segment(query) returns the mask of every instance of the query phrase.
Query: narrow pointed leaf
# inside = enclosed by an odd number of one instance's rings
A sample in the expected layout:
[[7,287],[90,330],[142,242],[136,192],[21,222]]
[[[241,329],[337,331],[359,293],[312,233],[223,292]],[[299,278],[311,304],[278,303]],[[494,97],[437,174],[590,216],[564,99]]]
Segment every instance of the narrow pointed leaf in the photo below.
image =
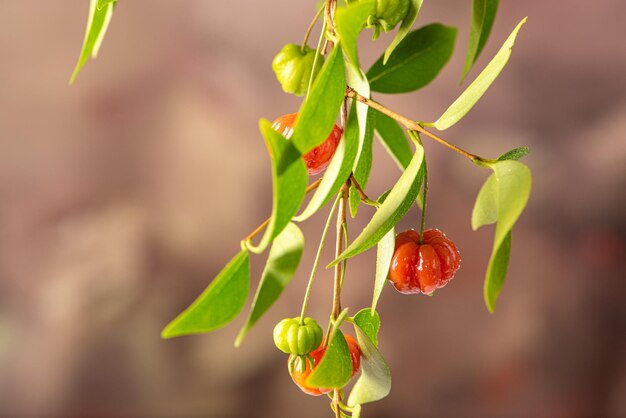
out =
[[395,49],[408,34],[416,19],[423,3],[423,0],[411,0],[409,12],[402,22],[391,44],[387,48],[384,54],[383,64],[386,64],[388,60],[392,53]]
[[358,37],[363,28],[368,16],[373,13],[376,3],[374,0],[366,0],[344,7],[337,8],[335,15],[335,28],[345,54],[351,65],[356,68],[360,68],[358,57],[357,44]]
[[505,42],[499,51],[491,61],[479,75],[468,87],[452,104],[436,122],[429,124],[440,130],[445,130],[452,126],[465,116],[483,95],[498,76],[509,60],[516,37],[522,25],[527,21],[525,17],[516,27]]
[[354,256],[370,248],[375,245],[399,222],[409,209],[413,202],[417,197],[422,183],[423,175],[422,165],[424,154],[423,147],[417,144],[415,152],[411,161],[380,207],[358,237],[348,246],[340,256],[329,265],[329,267],[343,260]]
[[377,348],[378,346],[378,334],[380,327],[380,318],[378,313],[374,310],[367,308],[359,311],[354,317],[354,321],[360,328],[368,337]]
[[519,147],[509,151],[501,155],[498,159],[498,161],[511,160],[518,160],[528,155],[530,150],[528,149],[530,148],[523,146],[525,147]]
[[355,109],[351,109],[343,136],[332,160],[325,172],[321,182],[303,212],[293,219],[299,222],[306,220],[314,214],[335,196],[348,178],[351,172],[356,159],[359,145],[359,129]]
[[[364,138],[360,153],[357,157],[357,160],[353,169],[353,173],[354,177],[360,186],[365,190],[370,174],[372,165],[373,153],[373,144],[374,122],[372,112],[368,112]],[[355,189],[352,185],[350,188],[349,203],[351,216],[354,218],[356,216],[360,202],[360,197]],[[357,105],[357,115],[360,110]]]
[[315,368],[307,380],[306,384],[313,387],[326,388],[341,388],[349,381],[352,374],[352,363],[348,346],[344,336],[338,329],[333,334],[325,353],[320,362]]
[[170,338],[185,335],[210,332],[225,325],[234,319],[244,307],[249,290],[249,256],[247,250],[241,250],[224,268],[204,291],[189,307],[166,326],[162,332],[162,338]]
[[378,301],[386,283],[395,247],[395,228],[391,228],[377,244],[376,268],[375,279],[375,283],[372,302],[371,311],[375,312]]
[[78,74],[89,58],[89,57],[96,58],[111,19],[114,7],[114,3],[110,2],[98,8],[97,0],[90,0],[88,20],[81,52],[78,60],[70,80],[70,85],[74,82]]
[[470,31],[467,54],[463,72],[461,79],[461,83],[471,68],[483,49],[488,39],[494,22],[498,6],[499,0],[473,0],[472,13]]
[[507,272],[510,257],[511,243],[511,230],[505,236],[499,246],[495,247],[490,259],[486,275],[484,286],[484,298],[488,309],[492,314],[495,310],[495,304],[504,283]]
[[[304,198],[308,179],[306,167],[299,154],[292,142],[287,140],[279,133],[274,130],[269,121],[262,119],[260,123],[260,130],[266,142],[272,161],[273,193],[273,205],[271,218],[262,239],[258,246],[248,245],[249,249],[257,254],[263,252],[272,241],[286,226],[298,210]],[[281,171],[279,165],[281,161],[293,161]]]
[[361,354],[361,373],[348,398],[347,405],[351,407],[379,400],[385,397],[389,394],[391,387],[391,377],[389,367],[380,352],[364,331],[356,324],[355,329]]
[[414,31],[407,35],[397,47],[393,55],[389,57],[387,63],[383,65],[384,57],[380,57],[368,71],[367,76],[370,82],[371,90],[383,93],[404,93],[414,91],[428,84],[435,78],[451,57],[457,32],[455,28],[444,26],[440,24],[431,24]]
[[260,281],[253,301],[250,313],[235,342],[235,346],[239,346],[242,342],[248,332],[273,304],[280,296],[291,280],[296,271],[302,256],[304,244],[304,236],[298,227],[294,223],[289,223],[285,229],[277,236],[273,243]]
[[329,135],[335,123],[344,99],[346,82],[344,61],[340,46],[334,46],[313,84],[308,97],[303,103],[300,109],[291,140],[302,155],[321,144]]
[[375,122],[375,128],[377,135],[384,147],[403,171],[408,165],[412,156],[412,151],[404,131],[395,120],[380,112],[373,110]]

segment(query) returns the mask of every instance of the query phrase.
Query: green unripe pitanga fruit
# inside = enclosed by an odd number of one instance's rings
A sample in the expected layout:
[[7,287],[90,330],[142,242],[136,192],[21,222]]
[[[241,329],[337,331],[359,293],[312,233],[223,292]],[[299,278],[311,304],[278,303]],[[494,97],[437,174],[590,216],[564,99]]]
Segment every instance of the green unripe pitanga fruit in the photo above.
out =
[[[274,58],[272,64],[272,68],[276,76],[284,91],[299,96],[304,96],[306,93],[312,70],[315,78],[323,65],[324,59],[321,54],[317,54],[317,61],[315,59],[316,51],[308,46],[302,47],[296,44],[287,44],[282,49]],[[315,70],[312,68],[315,60]]]
[[302,325],[298,317],[294,318],[287,318],[280,321],[275,327],[273,332],[273,336],[275,344],[281,351],[295,355],[305,355],[309,353],[320,346],[323,336],[323,332],[315,320],[309,317],[305,318]]
[[[377,0],[374,13],[368,17],[366,27],[374,29],[373,39],[377,39],[381,30],[384,32],[388,32],[393,29],[396,25],[406,17],[409,11],[411,0]],[[354,0],[348,3],[355,3]]]

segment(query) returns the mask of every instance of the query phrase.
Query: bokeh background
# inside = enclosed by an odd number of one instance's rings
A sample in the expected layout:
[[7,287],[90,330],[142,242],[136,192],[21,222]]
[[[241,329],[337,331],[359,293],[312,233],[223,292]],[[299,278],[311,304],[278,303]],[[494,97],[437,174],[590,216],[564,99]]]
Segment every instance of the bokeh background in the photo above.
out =
[[[0,1],[0,416],[9,418],[104,417],[330,417],[327,399],[305,396],[290,382],[285,356],[273,347],[270,330],[281,317],[297,315],[325,212],[302,225],[309,245],[300,270],[285,294],[237,350],[232,345],[243,318],[210,335],[160,340],[161,328],[195,298],[239,247],[239,241],[272,210],[269,162],[256,121],[297,110],[299,100],[282,93],[270,69],[271,58],[286,42],[299,42],[314,10],[311,1],[120,1],[98,60],[89,62],[72,88],[67,83],[80,48],[89,2],[64,0],[52,2]],[[470,78],[478,74],[520,18],[529,15],[508,66],[474,111],[444,136],[468,150],[491,157],[523,144],[533,149],[525,161],[534,171],[533,194],[515,231],[510,272],[494,316],[488,313],[482,301],[482,283],[494,230],[471,231],[469,219],[475,196],[488,173],[433,142],[425,142],[431,172],[429,226],[442,228],[460,247],[464,264],[452,283],[432,297],[399,295],[390,286],[382,296],[380,345],[393,371],[391,396],[364,409],[365,417],[626,417],[625,277],[626,192],[626,58],[623,1],[572,2],[502,2],[491,39]],[[470,1],[442,0],[425,3],[418,25],[438,21],[460,27],[454,58],[432,85],[404,97],[376,96],[379,100],[415,119],[434,120],[462,90],[458,85],[468,34]],[[369,251],[349,266],[343,305],[356,310],[370,303],[375,259]],[[375,196],[394,183],[400,172],[378,144],[368,193]],[[330,309],[331,275],[322,271],[312,295],[311,314],[323,321]],[[364,36],[361,60],[368,66],[382,52],[389,36],[373,44]],[[364,208],[350,229],[357,232],[371,212]],[[253,258],[253,287],[265,260]],[[401,227],[417,226],[418,212],[411,212]]]

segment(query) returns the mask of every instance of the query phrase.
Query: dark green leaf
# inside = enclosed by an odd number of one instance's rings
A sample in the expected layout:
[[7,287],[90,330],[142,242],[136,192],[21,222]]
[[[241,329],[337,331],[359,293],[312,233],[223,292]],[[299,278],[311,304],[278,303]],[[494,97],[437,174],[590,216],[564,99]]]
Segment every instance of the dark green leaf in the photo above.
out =
[[407,15],[402,22],[395,37],[392,42],[387,48],[384,54],[383,64],[386,64],[388,60],[392,53],[395,49],[406,36],[408,34],[416,19],[422,6],[423,0],[410,0],[410,6],[409,11]]
[[294,219],[297,221],[304,221],[314,214],[330,200],[340,189],[344,185],[350,174],[355,161],[358,149],[359,131],[355,108],[352,108],[350,112],[342,140],[339,145],[331,162],[327,168],[320,184],[303,212]]
[[486,43],[490,34],[497,11],[499,0],[473,0],[471,24],[466,61],[461,79],[461,83],[472,67],[474,63],[480,54]]
[[491,61],[479,75],[457,99],[452,104],[436,122],[427,124],[427,126],[433,126],[439,130],[445,130],[452,126],[466,115],[486,91],[495,80],[509,60],[516,37],[522,25],[527,21],[525,17],[516,27],[505,42],[499,51]]
[[340,39],[343,50],[351,65],[356,68],[360,68],[358,57],[357,44],[357,40],[360,33],[363,28],[368,16],[373,13],[376,2],[372,0],[364,0],[350,6],[337,8],[335,14],[335,30]]
[[329,344],[320,362],[315,368],[307,380],[306,384],[313,387],[326,388],[341,388],[350,380],[352,373],[352,363],[348,346],[346,341],[341,331],[336,330],[332,336]]
[[386,283],[395,247],[395,228],[393,228],[377,243],[376,269],[374,290],[371,310],[375,311],[377,303],[384,288],[385,283]]
[[408,165],[412,156],[412,151],[410,147],[406,136],[403,129],[401,127],[395,120],[378,111],[372,110],[375,117],[375,129],[382,144],[398,165],[403,171]]
[[[370,175],[372,165],[373,149],[373,137],[374,127],[373,112],[368,112],[367,117],[366,128],[360,154],[357,155],[357,160],[353,169],[353,174],[355,179],[362,189],[365,189]],[[355,187],[351,186],[350,189],[350,198],[349,202],[351,215],[354,219],[357,213],[360,201],[360,197]],[[357,106],[357,114],[360,110]]]
[[384,57],[380,57],[367,73],[370,84],[372,90],[384,93],[404,93],[416,90],[428,84],[433,80],[448,61],[452,53],[457,32],[455,28],[444,26],[440,24],[431,24],[410,33],[397,47],[393,55],[388,59],[387,63],[383,64]]
[[376,347],[378,347],[378,334],[380,326],[380,317],[376,311],[369,308],[367,308],[359,311],[354,317],[355,322],[365,333]]
[[225,325],[234,319],[244,307],[249,290],[249,256],[247,250],[243,250],[230,261],[205,290],[190,306],[167,325],[162,332],[162,338],[170,338],[184,335],[202,333],[212,331]]
[[70,80],[70,85],[74,82],[78,74],[90,56],[96,58],[112,16],[114,6],[114,2],[110,2],[99,9],[97,0],[90,0],[90,5],[87,25],[81,53]]
[[519,147],[505,153],[498,158],[499,161],[510,160],[518,160],[524,157],[529,154],[529,148],[527,147]]
[[391,387],[391,377],[389,368],[381,354],[365,332],[359,326],[355,325],[355,329],[361,354],[361,373],[348,398],[347,405],[351,407],[379,400],[385,397],[389,394]]
[[510,256],[511,244],[511,231],[509,231],[504,238],[498,247],[495,247],[490,259],[484,285],[484,297],[488,310],[493,313],[495,309],[495,304],[498,296],[502,288],[506,275]]
[[241,330],[235,342],[235,346],[239,346],[242,342],[248,332],[280,296],[291,280],[296,271],[302,255],[304,244],[304,236],[298,227],[294,223],[289,223],[285,229],[277,236],[273,243],[260,281],[257,290],[247,321]]
[[346,86],[345,68],[340,46],[335,46],[314,82],[307,98],[300,108],[298,118],[294,127],[294,132],[291,139],[302,155],[324,142],[332,130],[344,99]]
[[[248,248],[255,253],[261,253],[290,221],[298,210],[304,198],[308,180],[307,170],[305,165],[291,141],[286,140],[282,135],[274,130],[269,121],[261,118],[260,129],[268,147],[272,161],[273,191],[273,206],[270,222],[258,246],[248,244]],[[281,171],[278,166],[280,161],[292,161],[290,165]],[[296,156],[295,160],[290,156]]]
[[329,265],[329,267],[343,260],[354,256],[370,248],[381,240],[401,219],[409,209],[419,192],[423,177],[422,162],[423,164],[424,151],[422,146],[416,143],[416,150],[411,161],[385,200],[361,233],[344,251],[340,256]]

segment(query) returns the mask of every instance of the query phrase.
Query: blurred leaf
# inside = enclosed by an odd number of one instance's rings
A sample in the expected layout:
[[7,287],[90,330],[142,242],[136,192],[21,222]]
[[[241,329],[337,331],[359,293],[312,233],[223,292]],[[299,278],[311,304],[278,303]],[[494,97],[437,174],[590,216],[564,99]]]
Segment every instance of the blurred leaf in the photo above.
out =
[[344,7],[337,8],[335,14],[335,30],[341,42],[341,45],[350,64],[356,69],[360,68],[358,57],[357,44],[358,36],[363,28],[368,16],[373,13],[376,3],[374,0],[362,0],[357,3]]
[[355,322],[368,337],[377,348],[378,345],[378,334],[380,326],[380,319],[379,315],[376,311],[369,308],[366,308],[359,311],[353,318]]
[[492,60],[479,75],[457,99],[452,104],[436,122],[427,124],[427,126],[433,126],[439,130],[443,130],[447,129],[463,118],[482,96],[495,80],[509,60],[516,37],[521,27],[526,21],[525,17],[512,32],[499,51]]
[[333,128],[345,96],[346,82],[344,61],[339,44],[333,48],[313,84],[308,97],[303,103],[300,109],[291,140],[299,151],[304,154],[325,141]]
[[379,242],[402,218],[409,209],[419,192],[423,177],[422,162],[423,164],[424,151],[422,145],[416,144],[416,150],[411,161],[380,207],[358,237],[346,248],[342,254],[329,265],[329,267],[343,260],[354,256],[368,249]]
[[291,280],[296,271],[302,256],[304,244],[304,237],[300,229],[294,223],[289,223],[281,233],[276,238],[273,243],[254,299],[252,303],[251,310],[247,320],[240,332],[235,342],[235,346],[240,346],[248,332],[273,304],[280,296]]
[[354,324],[360,350],[361,350],[361,373],[348,398],[347,405],[351,407],[379,400],[385,397],[389,394],[391,387],[391,377],[389,367],[381,354],[365,332],[358,325]]
[[372,109],[375,121],[375,129],[381,142],[387,151],[403,171],[408,165],[412,156],[412,151],[403,129],[395,120],[378,111]]
[[410,7],[407,15],[402,22],[395,37],[392,42],[387,48],[384,54],[383,64],[386,64],[388,60],[392,53],[395,49],[408,34],[416,19],[422,6],[423,0],[410,0]]
[[404,93],[414,91],[428,84],[433,80],[448,61],[452,53],[457,32],[455,28],[444,26],[440,24],[431,24],[409,33],[397,47],[394,54],[388,59],[387,63],[383,64],[384,56],[380,57],[368,71],[367,76],[370,82],[371,90],[383,93]]
[[[305,164],[293,144],[272,128],[271,123],[264,119],[260,119],[260,130],[266,142],[272,161],[273,193],[273,205],[271,218],[262,239],[258,246],[248,244],[248,248],[257,254],[263,252],[272,241],[287,225],[298,210],[304,198],[308,180],[307,170]],[[294,161],[281,171],[278,166],[279,162],[288,160]],[[296,155],[295,159],[290,157]]]
[[524,157],[529,154],[529,148],[524,146],[525,147],[519,147],[509,151],[505,153],[498,158],[499,161],[510,160],[518,160]]
[[241,250],[224,268],[204,291],[190,306],[167,325],[162,332],[162,338],[170,338],[184,335],[202,333],[212,331],[225,325],[234,319],[244,307],[249,290],[249,256],[247,250]]
[[114,3],[118,0],[98,0],[97,2],[97,6],[98,10],[100,10],[105,7],[112,3]]
[[[391,228],[377,244],[376,268],[375,279],[375,283],[371,311],[375,311],[378,301],[386,283],[395,247],[395,228]],[[376,345],[377,344],[376,340],[372,338]]]
[[464,68],[461,79],[461,84],[465,77],[470,70],[483,49],[488,39],[495,19],[499,1],[497,0],[473,0],[471,23],[467,54]]
[[[357,156],[357,160],[353,169],[353,175],[359,185],[360,185],[363,190],[367,185],[372,166],[373,150],[373,138],[374,126],[373,113],[368,111],[367,118],[366,127],[360,154]],[[351,216],[354,218],[356,216],[360,202],[360,197],[356,189],[351,185],[349,195],[349,203]],[[361,109],[357,106],[357,115]],[[361,133],[361,124],[359,127]]]
[[103,4],[101,8],[98,7],[97,0],[90,0],[89,15],[82,48],[81,53],[70,80],[70,84],[73,84],[78,74],[90,56],[96,58],[111,19],[115,2],[110,1],[106,4]]
[[306,384],[312,387],[325,388],[341,388],[349,381],[352,375],[352,363],[348,345],[341,331],[336,328],[332,335],[330,342],[320,362],[315,367],[306,382]]

